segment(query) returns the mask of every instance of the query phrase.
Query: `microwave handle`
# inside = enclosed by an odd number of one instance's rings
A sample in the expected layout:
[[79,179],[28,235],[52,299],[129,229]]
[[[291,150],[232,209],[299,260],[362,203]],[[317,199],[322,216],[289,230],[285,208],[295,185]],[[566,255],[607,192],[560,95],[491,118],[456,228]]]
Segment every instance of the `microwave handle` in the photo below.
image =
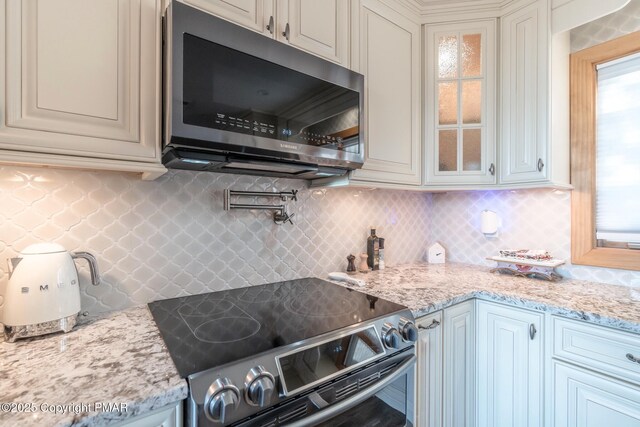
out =
[[287,427],[309,427],[331,418],[363,402],[374,395],[399,378],[415,365],[416,359],[416,355],[412,356],[399,365],[390,373],[386,377],[362,392],[345,399],[311,415],[294,422],[287,424]]

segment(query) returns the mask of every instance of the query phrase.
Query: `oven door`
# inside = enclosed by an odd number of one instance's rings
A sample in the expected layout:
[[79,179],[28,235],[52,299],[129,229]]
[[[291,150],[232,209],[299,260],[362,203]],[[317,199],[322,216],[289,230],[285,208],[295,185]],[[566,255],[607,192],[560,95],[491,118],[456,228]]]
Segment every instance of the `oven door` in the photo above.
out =
[[415,349],[411,347],[405,351],[372,363],[358,370],[345,375],[292,398],[276,408],[268,410],[233,425],[247,427],[251,426],[268,427],[282,426],[297,427],[317,426],[330,427],[345,427],[349,426],[368,427],[404,427],[413,425],[413,412],[414,376],[416,360]]

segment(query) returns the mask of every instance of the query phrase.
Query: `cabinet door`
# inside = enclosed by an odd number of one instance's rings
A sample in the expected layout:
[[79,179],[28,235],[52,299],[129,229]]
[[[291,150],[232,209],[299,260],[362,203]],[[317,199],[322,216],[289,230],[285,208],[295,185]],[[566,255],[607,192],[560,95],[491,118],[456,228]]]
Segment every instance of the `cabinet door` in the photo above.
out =
[[495,84],[496,76],[495,57],[495,40],[496,20],[487,20],[467,23],[431,25],[427,27],[426,35],[425,134],[426,147],[425,164],[425,183],[448,184],[492,184],[496,182],[495,155]]
[[418,367],[417,412],[418,427],[442,427],[442,350],[442,312],[438,312],[420,319],[416,323],[420,331],[417,346]]
[[[229,21],[270,37],[274,37],[276,30],[274,8],[273,0],[180,0],[185,3],[206,11]],[[271,18],[273,18],[273,26],[270,26]]]
[[541,336],[543,316],[538,313],[479,301],[478,308],[478,416],[478,425],[482,427],[530,427],[541,426],[543,421],[542,391],[543,371],[542,341]]
[[555,403],[554,408],[554,427],[600,427],[604,426],[627,427],[640,427],[640,388],[607,377],[593,372],[575,367],[559,362],[554,362]]
[[361,23],[360,70],[365,76],[366,127],[365,140],[365,166],[355,172],[352,177],[357,180],[419,185],[421,181],[420,106],[420,26],[376,0],[363,0],[361,11]]
[[532,182],[548,180],[547,158],[549,141],[548,116],[549,93],[548,86],[549,62],[549,9],[548,0],[539,0],[530,5],[505,16],[501,20],[501,107],[502,131],[501,135],[500,182],[505,183]]
[[183,421],[182,400],[180,402],[156,409],[141,415],[134,416],[126,420],[112,425],[112,427],[183,427]]
[[447,308],[444,312],[443,328],[444,350],[443,357],[444,389],[443,426],[448,427],[475,427],[475,352],[474,301],[469,301]]
[[[0,0],[0,19],[5,25],[0,35],[0,75],[3,82],[0,91],[0,108],[3,112],[0,125],[0,149],[40,153],[68,155],[71,160],[80,157],[159,162],[160,154],[160,28],[160,0],[82,0],[30,1]],[[93,167],[91,163],[83,163],[82,167]]]
[[277,10],[278,31],[277,35],[278,39],[287,42],[296,47],[347,67],[349,66],[350,17],[350,5],[348,1],[342,0],[279,0]]

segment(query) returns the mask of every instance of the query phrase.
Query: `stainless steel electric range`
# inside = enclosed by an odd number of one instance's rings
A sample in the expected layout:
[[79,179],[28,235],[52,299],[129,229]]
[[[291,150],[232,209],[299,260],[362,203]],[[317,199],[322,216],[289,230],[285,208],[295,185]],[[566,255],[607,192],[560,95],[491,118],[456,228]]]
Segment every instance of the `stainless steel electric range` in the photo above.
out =
[[302,279],[152,302],[149,306],[179,373],[188,380],[190,391],[186,406],[186,424],[194,426],[316,426],[410,426],[412,421],[413,371],[416,359],[414,343],[418,334],[410,310],[398,304],[315,278]]

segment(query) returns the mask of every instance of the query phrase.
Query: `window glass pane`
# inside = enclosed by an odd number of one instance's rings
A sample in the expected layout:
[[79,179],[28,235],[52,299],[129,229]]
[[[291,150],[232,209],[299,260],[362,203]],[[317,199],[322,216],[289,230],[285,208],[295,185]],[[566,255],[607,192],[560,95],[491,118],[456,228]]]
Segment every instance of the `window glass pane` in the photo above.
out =
[[596,157],[596,235],[598,239],[626,242],[640,242],[640,55],[634,55],[622,60],[617,60],[599,67],[598,71]]
[[481,169],[482,146],[481,141],[481,129],[463,129],[463,171],[480,171]]
[[439,149],[439,171],[457,171],[457,130],[439,130],[439,137],[438,145]]
[[443,36],[439,38],[438,47],[438,72],[439,78],[456,78],[458,74],[458,41],[457,36]]
[[462,84],[462,120],[464,124],[477,124],[481,123],[481,119],[482,81],[478,80],[474,80],[470,81],[464,81]]
[[458,98],[458,82],[446,82],[438,84],[439,92],[439,97],[438,101],[439,105],[439,124],[444,125],[453,124],[457,124]]
[[470,34],[468,35],[463,35],[462,38],[461,59],[462,63],[462,73],[463,77],[470,77],[481,76],[482,72],[481,61],[481,34]]

